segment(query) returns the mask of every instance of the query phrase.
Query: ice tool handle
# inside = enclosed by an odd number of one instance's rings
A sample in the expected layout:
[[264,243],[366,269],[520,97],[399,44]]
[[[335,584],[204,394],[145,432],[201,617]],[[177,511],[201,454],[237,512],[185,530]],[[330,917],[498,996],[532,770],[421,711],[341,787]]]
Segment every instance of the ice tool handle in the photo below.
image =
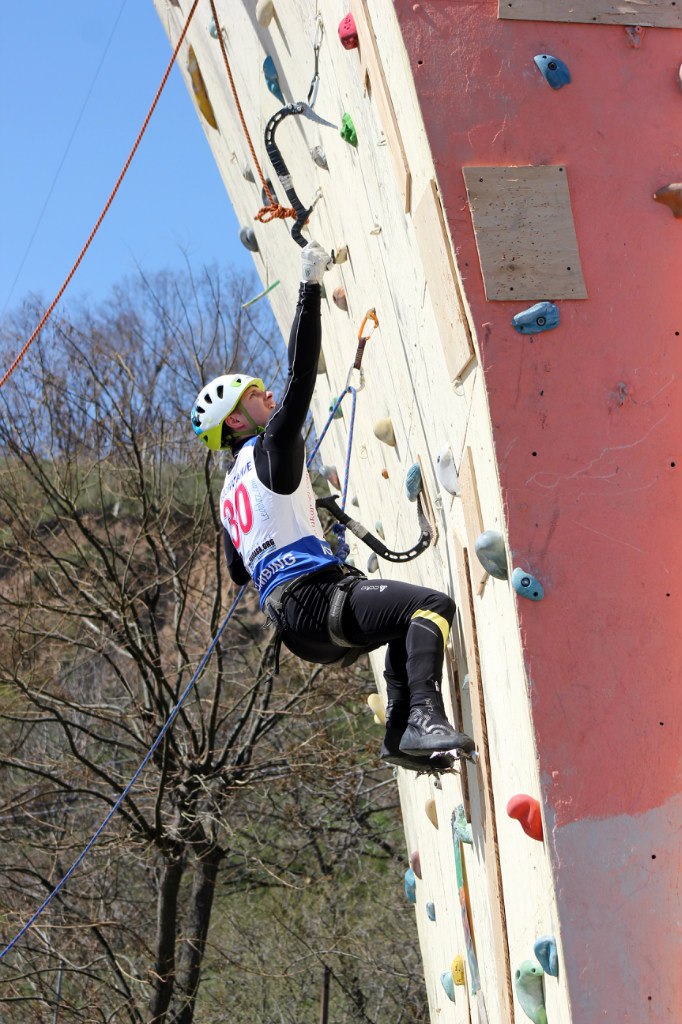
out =
[[307,208],[303,205],[296,192],[290,173],[275,139],[277,129],[284,119],[291,115],[303,115],[314,122],[333,128],[337,126],[320,117],[315,113],[309,103],[302,101],[284,106],[272,116],[265,127],[264,136],[266,151],[279,180],[283,187],[296,217],[291,233],[293,239],[300,247],[305,247],[307,241],[301,233],[315,204]]
[[396,552],[389,550],[383,542],[358,522],[354,520],[343,511],[334,496],[316,499],[316,508],[323,508],[328,512],[339,522],[366,544],[380,557],[389,561],[399,563],[410,561],[417,557],[430,546],[433,538],[432,528],[423,510],[420,498],[417,496],[417,508],[418,520],[421,531],[420,537],[416,544],[408,550],[403,552]]

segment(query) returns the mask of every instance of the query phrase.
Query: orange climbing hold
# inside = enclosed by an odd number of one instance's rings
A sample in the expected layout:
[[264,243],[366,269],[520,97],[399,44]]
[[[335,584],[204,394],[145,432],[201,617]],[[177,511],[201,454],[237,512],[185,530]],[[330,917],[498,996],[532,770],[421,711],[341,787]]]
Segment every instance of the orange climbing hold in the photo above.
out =
[[507,815],[519,821],[524,832],[530,837],[543,842],[543,827],[540,806],[538,800],[525,794],[519,794],[512,797],[507,803]]

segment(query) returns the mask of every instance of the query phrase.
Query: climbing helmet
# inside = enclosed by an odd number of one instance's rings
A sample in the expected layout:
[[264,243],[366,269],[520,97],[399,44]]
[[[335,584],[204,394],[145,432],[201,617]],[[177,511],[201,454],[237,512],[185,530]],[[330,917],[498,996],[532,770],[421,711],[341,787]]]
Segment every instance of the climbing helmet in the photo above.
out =
[[258,387],[261,391],[265,391],[265,387],[261,379],[242,374],[230,374],[217,377],[201,389],[191,412],[191,420],[194,431],[210,450],[220,450],[222,446],[222,430],[224,421],[236,408],[247,389],[252,386]]

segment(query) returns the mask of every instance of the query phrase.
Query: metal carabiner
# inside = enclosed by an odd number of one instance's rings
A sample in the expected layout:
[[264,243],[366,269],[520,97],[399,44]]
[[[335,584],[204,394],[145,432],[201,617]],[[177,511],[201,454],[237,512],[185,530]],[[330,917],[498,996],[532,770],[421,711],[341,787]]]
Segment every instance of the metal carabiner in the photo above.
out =
[[316,27],[313,47],[314,49],[314,72],[307,97],[307,101],[310,107],[314,107],[319,87],[320,76],[319,75],[319,54],[321,46],[324,29],[323,22],[321,17],[318,13],[316,20]]

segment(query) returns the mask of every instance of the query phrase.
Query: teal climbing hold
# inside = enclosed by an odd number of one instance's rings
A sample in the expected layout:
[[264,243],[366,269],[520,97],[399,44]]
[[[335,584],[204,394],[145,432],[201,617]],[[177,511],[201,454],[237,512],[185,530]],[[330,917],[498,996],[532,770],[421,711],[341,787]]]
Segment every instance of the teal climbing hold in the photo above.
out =
[[352,118],[349,113],[344,113],[342,117],[342,122],[340,132],[342,139],[355,147],[358,141],[357,134]]
[[503,535],[496,531],[488,530],[480,534],[474,543],[475,552],[484,569],[493,577],[502,580],[508,579],[508,569],[505,545]]
[[412,903],[416,903],[416,882],[415,873],[411,867],[405,871],[404,885],[405,887],[405,894],[408,900]]
[[430,901],[426,903],[426,912],[428,917],[430,921],[435,922],[436,918],[435,904]]
[[464,806],[460,804],[454,810],[451,817],[451,825],[454,840],[472,845],[473,839],[471,827],[466,818]]
[[538,961],[546,974],[554,977],[558,977],[559,970],[557,948],[555,938],[550,935],[542,935],[534,942],[534,953]]
[[418,463],[414,463],[407,471],[405,484],[408,499],[412,502],[416,501],[419,494],[422,489],[422,477],[421,470]]
[[440,980],[443,988],[451,1001],[455,1003],[455,992],[454,983],[451,970],[447,970],[442,972],[440,976]]
[[524,334],[535,334],[548,331],[558,327],[560,320],[559,308],[553,303],[544,300],[516,314],[512,319],[512,324],[517,332]]
[[252,227],[243,227],[239,233],[239,238],[242,244],[251,252],[257,252],[260,250]]
[[209,27],[209,33],[213,39],[218,39],[219,35],[218,30],[215,19],[212,18]]
[[269,91],[284,105],[285,101],[280,86],[277,71],[272,57],[268,54],[263,63],[263,71],[267,86]]
[[375,524],[375,529],[376,533],[381,539],[385,539],[385,535],[382,522],[378,519]]
[[517,998],[523,1010],[534,1024],[547,1024],[547,1017],[545,1003],[542,966],[536,961],[526,959],[516,971],[514,984]]
[[535,55],[534,61],[543,76],[550,86],[556,90],[560,89],[571,82],[571,78],[569,70],[566,64],[558,58],[548,55]]
[[511,580],[513,588],[518,595],[533,601],[541,601],[544,596],[544,589],[541,583],[530,573],[516,567],[513,571]]

